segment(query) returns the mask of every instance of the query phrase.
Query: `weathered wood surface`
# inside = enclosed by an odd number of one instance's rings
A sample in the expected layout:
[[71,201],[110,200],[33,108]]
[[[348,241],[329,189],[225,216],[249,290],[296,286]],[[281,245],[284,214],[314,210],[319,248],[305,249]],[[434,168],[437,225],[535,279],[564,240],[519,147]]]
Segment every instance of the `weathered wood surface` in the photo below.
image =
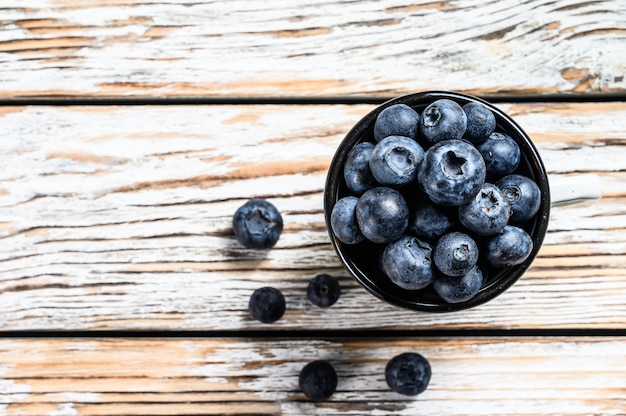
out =
[[[323,222],[322,193],[327,169],[335,149],[351,125],[372,109],[373,105],[301,105],[78,107],[4,107],[0,119],[1,154],[0,188],[0,328],[4,330],[139,329],[180,330],[426,328],[626,328],[626,212],[624,208],[626,200],[626,103],[572,104],[500,104],[536,141],[550,174],[594,172],[602,176],[603,200],[554,209],[545,245],[528,273],[504,295],[470,312],[440,315],[411,313],[379,302],[349,278],[334,254]],[[232,235],[231,218],[237,207],[250,197],[267,197],[283,212],[286,227],[276,247],[266,252],[242,249]],[[247,315],[247,303],[252,290],[270,284],[285,292],[288,309],[283,319],[272,325],[260,325]],[[343,290],[341,300],[328,311],[312,306],[305,297],[308,280],[321,271],[339,276]]]
[[624,52],[626,48],[626,2],[619,0],[587,1],[583,0],[429,1],[387,0],[374,2],[313,0],[289,3],[282,0],[186,2],[175,0],[102,0],[98,1],[64,0],[3,0],[0,12],[0,98],[31,97],[233,97],[390,96],[428,89],[444,89],[486,94],[619,93],[626,91]]
[[[0,413],[8,416],[83,415],[266,414],[329,414],[464,415],[622,415],[626,413],[626,340],[622,338],[425,338],[361,340],[325,339],[186,339],[18,339],[0,341]],[[389,390],[384,377],[385,364],[395,355],[409,351],[422,354],[431,364],[432,376],[428,389],[417,397],[402,396]],[[329,401],[315,404],[305,397],[298,387],[298,375],[304,364],[317,359],[328,360],[338,373],[338,388]]]

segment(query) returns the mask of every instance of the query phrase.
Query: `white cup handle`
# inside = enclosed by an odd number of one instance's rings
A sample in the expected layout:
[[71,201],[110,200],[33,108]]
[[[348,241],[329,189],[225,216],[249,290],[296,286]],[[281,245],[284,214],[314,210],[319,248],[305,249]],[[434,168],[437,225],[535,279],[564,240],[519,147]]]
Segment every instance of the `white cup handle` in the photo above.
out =
[[593,174],[583,174],[581,175],[568,176],[562,175],[549,175],[549,183],[551,199],[551,206],[559,206],[568,205],[591,200],[599,199],[601,196],[601,189],[600,176]]

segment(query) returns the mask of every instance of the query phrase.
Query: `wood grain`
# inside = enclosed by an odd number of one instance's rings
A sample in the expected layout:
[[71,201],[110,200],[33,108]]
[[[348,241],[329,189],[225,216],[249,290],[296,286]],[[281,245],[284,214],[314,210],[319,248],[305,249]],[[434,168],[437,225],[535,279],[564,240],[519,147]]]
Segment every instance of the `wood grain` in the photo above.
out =
[[[626,328],[626,307],[623,301],[626,290],[626,158],[626,103],[587,104],[500,104],[534,139],[551,174],[598,173],[604,190],[602,200],[553,209],[548,235],[540,254],[524,277],[505,294],[473,311],[440,315],[410,313],[385,304],[371,296],[348,276],[333,252],[324,223],[322,196],[326,171],[336,147],[352,124],[374,107],[370,105],[303,105],[75,107],[4,107],[0,116],[1,158],[0,189],[0,328],[4,330],[150,329],[173,330],[439,328]],[[234,211],[250,197],[266,197],[282,211],[286,227],[275,249],[264,251],[245,250],[235,241],[230,222]],[[259,325],[247,315],[247,302],[252,291],[267,284],[281,289],[287,298],[287,312],[281,321],[269,326]],[[343,295],[330,311],[315,307],[306,299],[306,286],[311,278],[322,271],[339,277]]]
[[[99,415],[250,414],[348,414],[443,415],[572,415],[589,414],[618,415],[626,413],[626,339],[608,338],[425,338],[361,340],[331,339],[257,339],[16,339],[0,341],[0,412],[4,415]],[[431,363],[432,375],[428,389],[417,397],[402,396],[389,390],[384,379],[384,366],[394,355],[410,351],[422,354]],[[337,390],[328,402],[315,403],[307,400],[298,387],[298,375],[304,364],[317,359],[327,360],[335,367],[339,380]]]
[[31,0],[26,6],[21,0],[5,0],[0,11],[0,98],[39,97],[281,97],[390,96],[430,89],[443,89],[485,94],[623,93],[626,89],[624,54],[626,47],[626,4],[619,0],[457,1],[453,2],[393,0],[376,1],[318,0],[288,4],[281,0],[261,1],[209,1],[204,2],[105,0],[86,2],[78,0]]

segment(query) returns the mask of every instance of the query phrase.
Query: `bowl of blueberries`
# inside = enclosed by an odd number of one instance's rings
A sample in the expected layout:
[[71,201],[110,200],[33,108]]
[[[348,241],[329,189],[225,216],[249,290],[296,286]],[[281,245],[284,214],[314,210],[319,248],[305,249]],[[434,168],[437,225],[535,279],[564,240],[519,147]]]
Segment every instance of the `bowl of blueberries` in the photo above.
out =
[[550,190],[546,170],[535,146],[529,137],[511,117],[485,100],[469,95],[446,91],[428,91],[394,98],[377,107],[357,122],[340,143],[329,167],[324,193],[325,222],[334,248],[345,269],[370,293],[391,304],[412,310],[428,312],[449,312],[469,309],[495,298],[514,284],[529,267],[536,256],[546,234],[550,211]]

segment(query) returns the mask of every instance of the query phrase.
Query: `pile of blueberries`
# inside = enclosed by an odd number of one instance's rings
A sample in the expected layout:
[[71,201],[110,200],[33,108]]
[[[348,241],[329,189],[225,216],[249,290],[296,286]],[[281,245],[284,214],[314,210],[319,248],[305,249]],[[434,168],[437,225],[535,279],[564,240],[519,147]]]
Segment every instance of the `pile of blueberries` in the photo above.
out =
[[346,245],[368,244],[377,247],[378,263],[383,274],[397,287],[410,291],[418,291],[431,287],[442,300],[448,303],[461,303],[476,296],[486,281],[487,269],[496,270],[520,264],[530,256],[533,246],[532,240],[525,228],[538,212],[541,200],[541,191],[534,181],[520,173],[521,150],[515,140],[503,131],[499,131],[493,111],[479,102],[470,102],[462,106],[453,100],[442,98],[429,103],[421,114],[407,104],[394,104],[384,108],[378,115],[370,134],[349,151],[343,169],[346,192],[334,205],[330,219],[333,236]]
[[[270,249],[277,242],[283,229],[283,219],[278,209],[265,199],[256,198],[248,201],[237,210],[233,217],[233,229],[236,238],[244,247],[252,249]],[[390,389],[403,395],[418,395],[427,389],[431,376],[431,368],[427,359],[419,353],[405,352],[390,359],[385,368],[385,379]],[[308,363],[301,370],[298,381],[301,390],[307,398],[313,401],[321,401],[330,398],[336,390],[338,382],[337,374],[332,364],[324,360],[317,360]],[[285,298],[281,291],[271,286],[266,286],[255,290],[250,297],[248,307],[249,313],[254,319],[263,323],[273,323],[282,317],[286,308]],[[307,297],[314,305],[325,308],[334,305],[340,296],[340,285],[336,278],[327,274],[317,274],[309,283],[307,289]]]

